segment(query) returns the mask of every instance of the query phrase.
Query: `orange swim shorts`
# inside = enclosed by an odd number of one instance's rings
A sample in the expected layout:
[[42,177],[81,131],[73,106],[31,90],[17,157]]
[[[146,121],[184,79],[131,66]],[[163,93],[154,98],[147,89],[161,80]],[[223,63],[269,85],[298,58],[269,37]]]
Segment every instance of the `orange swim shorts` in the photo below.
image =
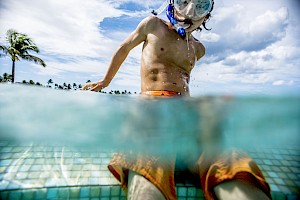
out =
[[[199,185],[202,189],[205,198],[210,200],[214,198],[213,188],[217,185],[224,181],[239,179],[249,182],[262,190],[265,194],[271,198],[270,188],[257,164],[245,153],[238,150],[229,150],[227,151],[217,152],[208,154],[207,152],[202,152],[198,159],[193,164],[189,164],[188,168],[196,178],[200,180],[201,185]],[[135,154],[125,153],[123,154],[115,154],[107,167],[110,171],[121,184],[122,188],[127,192],[128,175],[128,171],[131,170],[143,176],[155,185],[163,194],[168,200],[176,200],[175,179],[175,169],[176,155],[161,156],[155,155]],[[161,96],[162,92],[166,96],[178,95],[178,93],[163,91],[153,91],[145,93],[147,94],[156,96],[157,95]]]

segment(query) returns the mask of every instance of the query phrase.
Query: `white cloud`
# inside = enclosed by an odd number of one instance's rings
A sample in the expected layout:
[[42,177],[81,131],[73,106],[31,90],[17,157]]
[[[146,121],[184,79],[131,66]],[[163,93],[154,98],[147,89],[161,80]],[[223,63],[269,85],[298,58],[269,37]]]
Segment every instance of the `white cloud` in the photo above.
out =
[[123,12],[114,8],[113,6],[105,1],[89,0],[90,1],[72,0],[46,0],[42,1],[36,0],[4,0],[3,4],[6,4],[1,10],[3,13],[0,20],[1,28],[1,34],[4,34],[7,29],[12,28],[25,33],[32,37],[38,46],[47,53],[62,54],[76,56],[88,56],[86,57],[100,56],[101,46],[105,46],[107,52],[109,46],[115,46],[114,42],[102,36],[101,36],[98,25],[105,17],[111,17],[120,16]]

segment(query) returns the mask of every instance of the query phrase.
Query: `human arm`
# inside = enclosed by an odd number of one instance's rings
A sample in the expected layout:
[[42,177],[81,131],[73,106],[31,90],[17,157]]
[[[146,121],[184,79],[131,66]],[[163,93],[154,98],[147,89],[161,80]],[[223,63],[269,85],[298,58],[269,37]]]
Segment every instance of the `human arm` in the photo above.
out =
[[98,91],[108,86],[124,61],[128,55],[131,50],[142,42],[146,40],[148,28],[147,27],[148,22],[152,19],[149,17],[145,19],[137,26],[137,27],[122,43],[117,50],[113,56],[107,72],[103,80],[97,82],[91,83],[86,84],[82,89],[84,90],[90,88],[91,91]]

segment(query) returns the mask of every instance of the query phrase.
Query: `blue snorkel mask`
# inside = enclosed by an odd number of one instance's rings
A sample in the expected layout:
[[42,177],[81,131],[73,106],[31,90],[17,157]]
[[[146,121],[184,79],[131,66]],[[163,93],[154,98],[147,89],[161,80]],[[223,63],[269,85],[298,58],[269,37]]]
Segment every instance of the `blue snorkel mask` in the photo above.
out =
[[[191,20],[199,20],[206,16],[211,10],[213,4],[212,0],[172,0],[167,7],[166,12],[166,14],[170,22],[175,28],[178,34],[183,38],[185,38],[186,34],[186,33],[185,29],[189,27],[193,24]],[[174,8],[181,16],[185,17],[185,20],[181,21],[175,18],[174,13]]]

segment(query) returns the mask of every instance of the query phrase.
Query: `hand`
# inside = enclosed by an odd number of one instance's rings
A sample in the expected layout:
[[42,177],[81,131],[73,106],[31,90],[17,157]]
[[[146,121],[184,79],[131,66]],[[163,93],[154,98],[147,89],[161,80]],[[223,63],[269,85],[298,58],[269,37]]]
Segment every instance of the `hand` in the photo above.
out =
[[85,90],[90,89],[88,90],[93,91],[97,92],[101,90],[106,87],[107,87],[107,84],[104,83],[104,81],[98,81],[100,82],[89,83],[83,86],[82,89],[83,90]]

